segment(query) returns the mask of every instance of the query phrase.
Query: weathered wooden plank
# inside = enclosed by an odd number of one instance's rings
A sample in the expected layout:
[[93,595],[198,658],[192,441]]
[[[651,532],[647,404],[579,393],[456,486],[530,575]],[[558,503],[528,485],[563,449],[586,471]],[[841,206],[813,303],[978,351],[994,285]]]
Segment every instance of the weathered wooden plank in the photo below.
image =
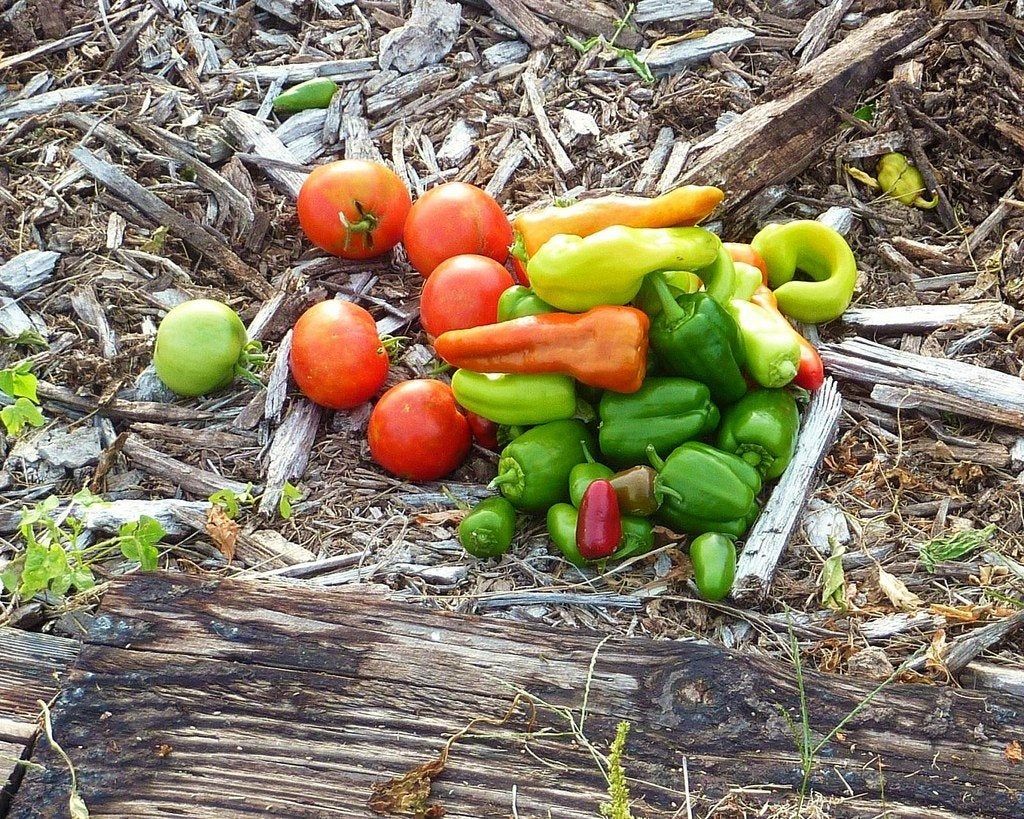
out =
[[879,308],[852,308],[843,313],[842,320],[845,324],[876,335],[898,335],[906,333],[926,333],[945,326],[953,326],[958,328],[1005,327],[1012,323],[1015,314],[1014,307],[999,301],[983,301],[948,304]]
[[57,693],[65,671],[78,654],[78,641],[50,635],[0,627],[0,742],[27,743],[35,732],[39,700],[48,701]]
[[918,11],[903,11],[879,15],[793,74],[787,86],[790,90],[777,99],[755,106],[744,113],[727,128],[717,132],[695,148],[696,160],[682,178],[683,184],[716,184],[726,190],[730,209],[738,208],[759,191],[787,181],[814,160],[821,145],[835,133],[836,109],[846,110],[860,98],[879,72],[894,60],[897,52],[912,41],[925,27],[925,19]]
[[205,497],[220,490],[228,489],[238,494],[244,494],[247,484],[186,463],[146,445],[130,434],[125,440],[122,451],[132,465],[153,476],[177,486],[186,492]]
[[[294,817],[365,817],[372,782],[400,774],[436,755],[446,738],[479,716],[501,717],[519,690],[578,714],[588,688],[586,735],[603,750],[620,718],[633,723],[626,763],[633,795],[650,806],[645,815],[672,815],[683,803],[682,761],[686,757],[697,816],[732,786],[769,783],[794,788],[800,783],[799,755],[781,708],[798,720],[799,700],[792,668],[699,643],[623,638],[602,641],[600,635],[442,613],[352,593],[339,595],[297,584],[255,583],[174,575],[147,575],[114,584],[88,637],[76,671],[54,708],[54,733],[73,757],[82,794],[94,815],[145,817],[173,815],[217,819],[255,813]],[[895,817],[1018,817],[1024,778],[1002,753],[1018,732],[1024,703],[996,693],[985,698],[931,686],[892,685],[881,692],[822,753],[811,780],[815,790],[839,796],[854,792],[864,808],[883,799]],[[568,738],[533,734],[530,755],[523,753],[523,732],[567,730],[551,711],[539,706],[531,724],[522,708],[503,729],[493,727],[456,745],[432,793],[450,818],[508,817],[515,785],[518,816],[593,819],[604,796],[604,781],[586,748]],[[812,735],[822,737],[867,696],[876,683],[805,673]],[[29,772],[11,808],[10,819],[58,815],[67,802],[68,773],[46,747],[32,757],[48,768]]]

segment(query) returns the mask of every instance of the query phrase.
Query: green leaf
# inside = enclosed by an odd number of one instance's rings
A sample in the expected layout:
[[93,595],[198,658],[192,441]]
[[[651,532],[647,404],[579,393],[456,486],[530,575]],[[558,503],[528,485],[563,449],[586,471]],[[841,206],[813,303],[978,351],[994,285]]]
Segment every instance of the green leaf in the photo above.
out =
[[168,233],[168,227],[161,225],[155,229],[148,240],[142,244],[141,249],[145,252],[155,254],[159,254],[163,249]]
[[292,507],[292,503],[301,499],[302,495],[301,491],[289,482],[285,482],[279,503],[279,512],[282,518],[286,520],[290,519],[293,512]]
[[106,503],[101,496],[94,494],[88,487],[84,487],[72,497],[73,502],[84,507],[86,507],[97,504]]
[[996,525],[990,525],[978,530],[968,530],[945,534],[932,539],[919,546],[920,559],[929,572],[934,572],[936,565],[943,562],[955,560],[975,550],[988,542],[996,530]]
[[35,330],[26,330],[21,332],[18,336],[10,337],[0,337],[0,343],[4,343],[16,347],[26,347],[30,349],[47,349],[49,346],[48,342]]
[[39,403],[37,393],[38,378],[32,374],[32,364],[27,360],[14,367],[0,370],[0,390],[12,397],[24,397],[35,403]]
[[0,582],[8,593],[14,595],[19,587],[25,560],[24,555],[20,555],[8,563],[0,575]]
[[236,517],[240,510],[239,500],[237,494],[229,488],[224,488],[213,493],[208,497],[209,502],[213,505],[222,507],[227,517],[232,519]]
[[833,542],[833,553],[824,563],[821,574],[822,596],[821,594],[822,603],[827,607],[834,610],[843,610],[847,608],[847,602],[845,596],[845,576],[841,558],[845,552],[845,545]]
[[598,44],[603,39],[599,36],[593,36],[584,41],[581,41],[571,36],[566,36],[566,40],[570,46],[582,54],[586,54]]
[[138,563],[143,571],[155,571],[158,567],[159,551],[156,546],[163,538],[167,534],[158,520],[148,516],[141,516],[139,520],[127,522],[120,527],[118,537],[120,541],[120,549],[125,558]]
[[5,407],[0,411],[0,419],[3,423],[9,435],[16,436],[20,434],[26,425],[39,428],[45,424],[45,419],[37,406],[27,397],[19,397],[13,405]]
[[866,104],[857,108],[853,113],[853,117],[861,121],[870,122],[873,120],[875,113],[875,104]]
[[94,587],[96,583],[94,575],[91,569],[87,565],[81,564],[72,569],[70,575],[71,583],[78,591],[84,591]]
[[55,593],[62,595],[67,591],[70,582],[67,578],[70,572],[66,553],[60,544],[45,545],[40,543],[35,543],[28,546],[25,553],[25,560],[18,593],[21,599],[27,599],[51,587]]

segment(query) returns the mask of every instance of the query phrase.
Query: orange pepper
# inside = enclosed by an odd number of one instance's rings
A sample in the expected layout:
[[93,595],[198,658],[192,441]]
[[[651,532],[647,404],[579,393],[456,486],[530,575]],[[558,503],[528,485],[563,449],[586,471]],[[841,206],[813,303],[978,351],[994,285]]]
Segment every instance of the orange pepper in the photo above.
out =
[[636,392],[642,384],[646,373],[649,319],[641,310],[623,306],[599,306],[581,314],[551,313],[529,316],[500,323],[443,333],[435,341],[435,349],[444,361],[455,367],[483,373],[557,373],[569,375],[590,386],[625,393]]
[[754,250],[750,244],[729,242],[723,242],[723,247],[729,255],[733,262],[742,262],[758,268],[761,272],[763,285],[767,286],[768,282],[768,277],[767,266],[763,258]]
[[519,214],[513,221],[516,240],[512,254],[529,258],[548,240],[559,233],[585,237],[614,225],[641,228],[657,228],[695,225],[710,214],[724,198],[724,192],[715,186],[683,186],[654,198],[615,195],[579,201],[566,207],[552,206]]
[[[800,348],[800,356],[797,373],[793,380],[795,384],[812,392],[820,388],[824,380],[824,370],[823,363],[817,350],[800,332],[792,329]],[[750,300],[764,309],[779,313],[777,300],[773,292],[766,285],[759,286]]]

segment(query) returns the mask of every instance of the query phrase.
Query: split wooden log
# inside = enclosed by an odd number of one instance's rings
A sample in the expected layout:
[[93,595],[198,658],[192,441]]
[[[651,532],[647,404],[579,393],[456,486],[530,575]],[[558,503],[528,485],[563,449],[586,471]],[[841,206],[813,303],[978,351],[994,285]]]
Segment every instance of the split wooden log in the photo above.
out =
[[[223,122],[224,129],[236,142],[241,150],[250,151],[262,157],[286,163],[294,166],[299,164],[296,158],[280,139],[276,136],[261,122],[253,116],[231,108],[227,113]],[[308,174],[270,165],[264,168],[265,172],[280,190],[293,198],[297,197],[303,183]]]
[[105,161],[84,147],[78,147],[71,151],[72,155],[96,181],[159,224],[165,226],[175,235],[195,250],[221,266],[233,280],[252,294],[261,298],[267,298],[272,292],[270,284],[256,271],[245,263],[227,245],[222,238],[207,228],[182,215],[152,192],[131,178],[121,169]]
[[[65,671],[78,655],[78,641],[47,634],[30,632],[9,628],[0,627],[0,694],[0,741],[12,743],[26,743],[33,737],[38,726],[36,719],[39,713],[38,700],[49,701],[56,694]],[[0,765],[0,778],[7,773]]]
[[965,329],[985,327],[1007,327],[1013,322],[1015,314],[1014,307],[998,301],[965,302],[963,303],[882,308],[850,308],[842,316],[843,323],[874,335],[884,336],[911,333],[927,333],[946,326]]
[[193,495],[204,497],[221,490],[228,489],[240,496],[246,492],[247,484],[223,476],[211,471],[192,466],[150,447],[138,440],[135,436],[129,435],[124,441],[122,452],[133,466],[152,476],[170,483]]
[[976,661],[968,664],[960,674],[960,682],[966,687],[998,691],[1024,698],[1024,669],[997,665],[985,662]]
[[738,602],[747,604],[762,600],[769,588],[780,558],[795,529],[814,486],[814,481],[822,461],[834,441],[842,408],[842,399],[834,380],[829,377],[814,395],[804,416],[796,453],[775,488],[747,538],[738,561],[732,596]]
[[126,87],[122,85],[100,85],[79,86],[51,91],[21,100],[0,108],[0,123],[35,115],[46,114],[63,105],[88,105],[124,92]]
[[863,339],[855,338],[836,344],[823,344],[819,351],[828,371],[839,377],[873,386],[872,399],[885,405],[955,413],[1019,429],[1024,429],[1024,381],[1004,373],[953,360],[928,357],[900,351]]
[[161,423],[200,423],[213,420],[216,416],[209,412],[193,408],[155,402],[141,401],[130,401],[116,398],[101,403],[98,399],[79,395],[65,387],[40,380],[37,385],[37,391],[40,398],[69,408],[76,414],[97,414],[103,417],[119,418],[128,421],[147,421]]
[[321,408],[302,397],[294,399],[282,423],[275,432],[267,458],[265,489],[259,504],[259,513],[265,516],[276,515],[285,482],[300,478],[305,471],[321,418]]
[[838,109],[846,110],[861,98],[881,70],[895,60],[897,52],[909,43],[924,29],[926,17],[918,11],[903,11],[879,15],[793,74],[789,83],[790,90],[779,98],[756,106],[746,111],[726,129],[719,131],[694,148],[697,159],[681,180],[686,184],[715,184],[725,188],[730,209],[738,208],[760,191],[791,179],[813,161],[825,140],[834,136]]
[[179,445],[186,445],[196,450],[208,449],[234,451],[249,448],[259,448],[255,437],[214,429],[187,429],[174,425],[143,422],[132,424],[131,431],[145,438],[155,439]]

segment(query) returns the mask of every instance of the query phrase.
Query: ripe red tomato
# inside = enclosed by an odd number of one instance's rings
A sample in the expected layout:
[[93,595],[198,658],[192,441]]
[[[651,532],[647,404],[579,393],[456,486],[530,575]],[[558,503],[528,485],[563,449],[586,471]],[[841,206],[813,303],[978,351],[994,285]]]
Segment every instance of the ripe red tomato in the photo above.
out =
[[366,310],[350,302],[335,299],[318,303],[306,311],[294,325],[290,361],[292,374],[301,391],[315,403],[336,410],[349,409],[369,400],[384,383],[389,369],[389,360],[378,335],[374,320]]
[[401,240],[403,227],[411,206],[411,198],[402,180],[389,168],[371,161],[348,159],[319,166],[313,170],[300,189],[297,204],[299,223],[309,239],[322,249],[334,255],[352,259],[365,259],[386,253]]
[[471,447],[471,433],[469,423],[458,407],[450,387],[440,381],[421,379],[403,382],[389,389],[377,403],[369,419],[368,436],[371,455],[376,462],[396,476],[413,481],[435,480],[451,472],[463,463]]
[[489,194],[477,187],[463,182],[452,182],[443,184],[428,191],[413,204],[405,224],[403,240],[411,265],[426,278],[442,261],[460,254],[480,254],[503,263],[507,257],[512,240],[512,228],[500,205]]
[[420,302],[421,324],[428,334],[435,337],[446,331],[461,329],[496,323],[498,301],[502,293],[515,284],[508,270],[500,263],[485,256],[466,254],[450,258],[439,264],[424,284]]

